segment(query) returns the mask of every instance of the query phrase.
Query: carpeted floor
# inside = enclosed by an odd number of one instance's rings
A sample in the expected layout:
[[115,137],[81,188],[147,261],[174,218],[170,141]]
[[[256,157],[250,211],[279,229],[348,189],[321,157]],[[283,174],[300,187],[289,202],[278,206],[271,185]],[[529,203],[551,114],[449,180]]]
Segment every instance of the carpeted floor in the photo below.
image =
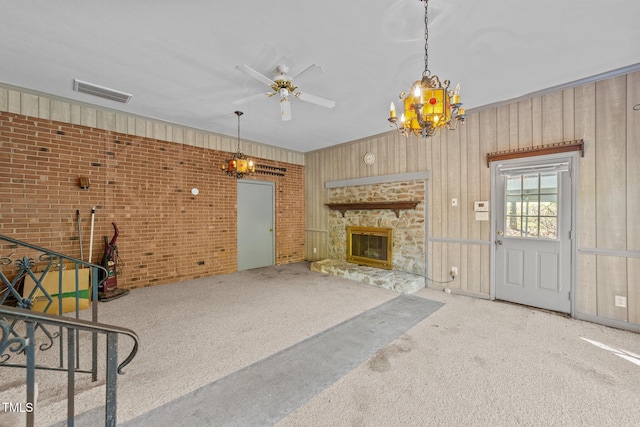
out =
[[[314,426],[466,426],[563,425],[633,426],[640,424],[640,335],[572,319],[536,309],[424,289],[411,296],[400,296],[395,292],[309,271],[309,263],[297,263],[136,290],[121,299],[100,304],[100,322],[133,328],[141,336],[140,353],[118,380],[118,423],[125,425],[243,425]],[[47,383],[39,382],[38,426],[58,422],[65,413],[65,404],[47,395]],[[316,365],[326,360],[328,368],[309,373],[308,379],[296,382],[306,369],[300,358],[307,350],[319,355],[323,349],[336,358],[309,359]],[[78,393],[77,413],[90,412],[105,399],[95,388]],[[227,393],[235,406],[228,417],[212,418],[208,406],[218,405]],[[273,394],[285,391],[295,397],[285,411],[274,407]],[[419,314],[404,320],[393,315],[411,311],[397,305],[408,300],[420,307]],[[174,413],[207,413],[206,418],[168,419],[165,414]],[[384,321],[395,328],[392,334],[378,329],[374,315],[382,313]],[[131,346],[123,339],[120,343],[122,358]],[[251,390],[252,378],[267,378],[266,382],[255,381],[256,390]],[[272,408],[280,415],[272,416],[260,408]],[[246,420],[235,416],[233,411],[251,415]]]

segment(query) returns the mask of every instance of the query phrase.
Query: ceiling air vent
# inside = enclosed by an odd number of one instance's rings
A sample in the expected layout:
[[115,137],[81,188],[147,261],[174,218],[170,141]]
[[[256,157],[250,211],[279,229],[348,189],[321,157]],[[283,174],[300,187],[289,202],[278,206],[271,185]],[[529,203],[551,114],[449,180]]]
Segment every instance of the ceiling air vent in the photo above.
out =
[[118,102],[127,103],[131,99],[133,95],[119,91],[94,84],[86,82],[76,79],[74,79],[74,90],[78,92],[88,94]]

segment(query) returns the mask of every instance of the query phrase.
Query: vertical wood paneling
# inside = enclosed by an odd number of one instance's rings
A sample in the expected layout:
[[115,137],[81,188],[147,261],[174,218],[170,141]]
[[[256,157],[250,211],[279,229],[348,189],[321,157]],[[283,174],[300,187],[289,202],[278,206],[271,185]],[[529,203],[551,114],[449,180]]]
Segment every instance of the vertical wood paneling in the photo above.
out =
[[521,147],[526,147],[539,146],[543,144],[543,138],[542,105],[542,97],[538,96],[531,99],[530,113],[531,127],[531,139],[525,142],[521,140]]
[[20,114],[27,115],[31,117],[38,117],[39,105],[37,96],[33,94],[29,93],[20,93],[20,99],[19,103],[20,109]]
[[[396,153],[396,159],[394,167],[394,173],[402,173],[407,171],[407,145],[408,141],[405,137],[402,141],[395,142],[394,144],[393,140],[389,141],[391,146],[392,143],[398,147]],[[397,134],[392,134],[397,138],[400,136],[396,133]]]
[[[596,83],[596,180],[596,242],[598,248],[626,250],[627,225],[626,152],[626,125],[620,122],[620,118],[626,117],[626,76],[621,76]],[[614,301],[616,295],[627,297],[627,266],[625,257],[597,256],[597,282],[598,316],[624,321],[628,321],[628,313],[626,308],[615,307]]]
[[39,105],[38,96],[33,94],[25,93],[21,93],[21,114],[26,115],[32,117],[39,117]]
[[[461,161],[460,132],[446,131],[442,133],[443,141],[447,148],[447,162],[444,169],[447,173],[447,196],[446,205],[448,208],[446,237],[454,239],[461,239],[461,211],[466,207],[462,204],[461,195]],[[447,250],[447,259],[443,266],[443,270],[448,277],[450,277],[451,266],[456,266],[460,272],[461,266],[461,249],[460,244],[449,244]],[[450,287],[461,288],[461,283],[458,277],[454,282],[450,284]],[[457,199],[457,206],[452,206],[452,199]]]
[[[466,126],[461,126],[456,135],[459,146],[458,155],[460,164],[459,191],[460,217],[460,239],[468,239],[468,231],[469,215],[472,215],[473,207],[473,203],[469,202],[467,187],[468,177],[468,168],[466,148],[467,129]],[[459,271],[459,285],[461,289],[468,290],[469,286],[468,281],[467,267],[468,259],[468,245],[460,245],[460,259],[458,267]]]
[[[461,211],[466,207],[462,204],[461,197],[461,167],[460,144],[459,133],[455,132],[446,132],[447,162],[444,169],[447,173],[447,195],[446,206],[448,207],[447,222],[447,236],[450,238],[461,239]],[[457,206],[452,206],[452,199],[457,199]]]
[[[496,109],[491,109],[480,112],[480,152],[482,157],[486,157],[487,153],[493,152],[497,150],[496,131]],[[491,178],[490,169],[484,165],[480,170],[480,200],[489,201],[491,193]],[[480,221],[480,238],[486,240],[490,239],[490,232],[491,226],[490,221]]]
[[596,260],[597,280],[597,295],[598,315],[610,319],[619,320],[625,322],[628,320],[628,315],[627,308],[615,307],[615,296],[622,296],[628,299],[627,284],[627,258],[611,256],[604,256],[598,255]]
[[502,151],[509,150],[511,142],[511,121],[510,104],[504,105],[497,108],[496,128],[496,134],[497,142],[496,151]]
[[8,90],[1,87],[0,88],[0,111],[8,111]]
[[[443,198],[442,192],[443,184],[443,177],[440,144],[433,143],[433,139],[428,141],[431,151],[431,164],[432,176],[430,180],[431,188],[431,197],[432,197],[431,212],[432,219],[431,226],[431,235],[434,237],[443,237],[443,229],[442,225],[443,219],[443,206],[442,202]],[[434,262],[434,268],[439,265]]]
[[21,114],[21,93],[15,90],[8,90],[8,100],[7,111],[12,113]]
[[[70,122],[71,112],[70,104],[69,103],[57,100],[52,100],[51,115],[51,120],[63,122],[67,123]],[[123,133],[127,133],[121,131],[116,129],[116,131]]]
[[480,287],[480,293],[487,295],[489,295],[490,291],[490,247],[486,246],[480,246],[480,264],[481,268]]
[[640,258],[629,258],[627,262],[628,272],[628,298],[627,298],[629,322],[635,324],[640,324]]
[[527,148],[538,144],[534,144],[534,128],[541,134],[541,120],[540,111],[534,107],[533,99],[521,100],[517,105],[518,107],[518,144],[517,148]]
[[468,238],[468,228],[470,215],[472,215],[473,209],[473,203],[470,202],[467,184],[468,182],[468,171],[469,169],[467,153],[467,127],[462,125],[457,133],[457,138],[459,145],[458,155],[460,164],[459,191],[460,204],[461,208],[460,213],[460,236],[463,240]]
[[575,103],[574,90],[573,88],[567,89],[562,92],[562,104],[563,132],[562,141],[570,141],[575,139],[574,127],[575,113],[574,115],[575,107]]
[[420,145],[417,139],[409,138],[405,140],[406,148],[406,171],[411,172],[420,171],[419,167],[420,161],[419,156],[420,154],[418,146]]
[[50,120],[51,118],[51,101],[48,97],[40,96],[38,100],[38,117],[44,119]]
[[[468,120],[465,126],[467,130],[466,147],[466,152],[468,168],[468,174],[466,187],[470,205],[474,202],[482,200],[481,195],[481,183],[480,174],[483,169],[487,168],[484,157],[485,153],[481,151],[479,135],[480,135],[480,127],[479,114],[473,114]],[[480,221],[475,221],[475,215],[473,215],[468,224],[468,231],[467,238],[471,240],[477,240],[481,239],[481,234]]]
[[[448,172],[449,168],[447,133],[441,132],[430,138],[438,147],[440,154],[440,162],[439,167],[441,178],[441,196],[439,202],[441,209],[441,226],[440,237],[447,237],[450,223],[449,212],[451,204],[449,194],[449,188],[448,184],[449,178]],[[442,244],[440,254],[434,254],[440,257],[440,265],[435,267],[437,273],[439,267],[439,272],[438,276],[440,281],[445,281],[449,279],[448,270],[448,244]]]
[[[432,176],[428,182],[428,225],[430,238],[492,241],[490,221],[475,221],[473,201],[490,200],[491,184],[490,170],[485,164],[485,154],[495,151],[552,144],[566,140],[585,139],[585,156],[579,159],[578,225],[577,234],[579,248],[597,249],[640,250],[640,215],[633,215],[639,210],[640,175],[640,144],[636,143],[640,135],[640,113],[633,112],[633,99],[640,99],[640,72],[629,76],[629,85],[624,76],[560,91],[469,114],[465,125],[455,131],[447,131],[428,139],[411,137],[405,141],[394,132],[355,143],[359,152],[373,151],[378,158],[373,168],[364,170],[352,163],[342,164],[335,161],[343,155],[340,146],[326,149],[332,156],[318,157],[319,161],[307,166],[333,172],[322,179],[313,178],[316,185],[322,186],[326,180],[352,178],[339,171],[359,170],[363,177],[423,170],[429,170]],[[638,322],[639,316],[638,262],[636,258],[580,253],[577,259],[578,280],[575,305],[579,312],[624,321]],[[427,245],[427,259],[431,280],[448,281],[450,266],[459,266],[459,277],[449,285],[469,292],[488,295],[490,291],[491,246],[451,242],[429,241]],[[628,310],[616,308],[614,304],[615,295],[628,296]],[[453,196],[460,200],[457,208],[450,206]],[[319,210],[309,209],[309,222]]]
[[[216,140],[216,135],[207,132],[191,130],[194,136],[193,140],[183,141],[173,135],[173,129],[180,134],[180,128],[170,126],[165,122],[128,115],[127,113],[118,113],[95,106],[74,104],[56,99],[44,94],[27,93],[20,90],[4,89],[0,83],[0,111],[5,111],[37,118],[72,124],[77,124],[102,130],[111,131],[132,135],[189,144],[198,147],[219,150],[217,146],[210,144]],[[249,150],[242,150],[246,155],[300,165],[304,165],[304,153],[299,153],[253,142],[248,144]],[[257,156],[257,152],[269,153],[268,156]]]
[[509,105],[509,148],[513,150],[518,149],[519,147],[519,105],[515,103]]
[[580,254],[578,257],[578,263],[577,267],[579,284],[579,288],[577,294],[577,307],[580,312],[592,315],[598,315],[597,304],[597,289],[596,260],[596,255]]
[[[97,109],[83,106],[80,109],[80,124],[84,126],[91,127],[97,127]],[[147,136],[145,134],[139,136]]]
[[[100,129],[111,130],[115,130],[115,113],[111,112],[112,111],[97,110],[96,122],[96,126]],[[156,139],[166,140],[165,138],[161,138],[157,137]]]
[[626,250],[626,215],[626,163],[626,126],[619,122],[619,118],[626,117],[626,77],[622,76],[596,83],[596,168],[597,244],[599,248]]
[[[577,229],[578,247],[596,248],[596,191],[596,180],[595,167],[596,163],[595,112],[595,85],[593,83],[576,88],[574,92],[575,100],[574,125],[576,137],[584,138],[584,156],[579,160],[580,172],[578,181],[578,198],[579,208],[577,214],[578,227]],[[579,311],[591,315],[597,315],[596,256],[580,254],[578,258],[577,279],[578,283],[577,290],[577,306]]]
[[542,96],[542,141],[547,144],[554,143],[558,143],[563,141],[563,95],[562,91],[546,94]]
[[[628,75],[627,86],[627,103],[626,107],[627,117],[627,121],[626,132],[627,136],[626,145],[627,192],[626,196],[627,204],[627,250],[631,250],[640,251],[640,111],[634,110],[634,105],[640,105],[640,72],[636,72]],[[636,299],[635,305],[640,306],[640,299]]]
[[[578,201],[580,207],[578,211],[578,246],[596,248],[596,194],[594,190],[596,186],[596,154],[595,121],[595,84],[588,84],[575,89],[576,102],[575,117],[575,133],[585,140],[584,155],[580,160],[579,190]],[[595,270],[591,273],[595,275]],[[588,275],[589,271],[584,273]]]

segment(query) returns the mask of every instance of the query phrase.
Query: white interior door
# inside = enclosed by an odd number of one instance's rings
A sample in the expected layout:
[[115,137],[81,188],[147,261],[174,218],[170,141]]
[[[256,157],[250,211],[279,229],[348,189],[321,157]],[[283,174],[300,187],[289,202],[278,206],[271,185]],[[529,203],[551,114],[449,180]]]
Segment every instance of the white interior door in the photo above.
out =
[[495,218],[495,298],[566,313],[571,311],[571,297],[572,246],[571,242],[572,218],[572,188],[570,168],[571,160],[551,161],[531,163],[506,162],[495,167],[494,172],[496,213]]
[[237,211],[238,237],[238,271],[274,265],[274,249],[275,245],[274,234],[274,184],[269,182],[238,180],[238,207]]

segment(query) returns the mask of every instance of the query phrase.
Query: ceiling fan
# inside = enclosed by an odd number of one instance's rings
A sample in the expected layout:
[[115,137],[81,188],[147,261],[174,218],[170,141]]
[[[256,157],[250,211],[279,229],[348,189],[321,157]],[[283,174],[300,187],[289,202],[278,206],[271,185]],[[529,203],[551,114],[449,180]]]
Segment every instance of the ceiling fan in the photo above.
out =
[[233,102],[235,104],[242,104],[265,96],[271,97],[277,94],[280,96],[281,115],[283,121],[291,120],[292,116],[289,97],[292,96],[303,101],[308,102],[328,108],[333,108],[336,101],[322,97],[303,92],[297,92],[298,87],[293,84],[293,79],[300,79],[301,76],[307,77],[324,72],[321,66],[313,64],[298,74],[294,78],[287,74],[289,70],[286,65],[278,65],[276,69],[277,75],[272,79],[245,65],[239,65],[234,68],[261,82],[269,86],[273,92],[262,93],[250,96]]

